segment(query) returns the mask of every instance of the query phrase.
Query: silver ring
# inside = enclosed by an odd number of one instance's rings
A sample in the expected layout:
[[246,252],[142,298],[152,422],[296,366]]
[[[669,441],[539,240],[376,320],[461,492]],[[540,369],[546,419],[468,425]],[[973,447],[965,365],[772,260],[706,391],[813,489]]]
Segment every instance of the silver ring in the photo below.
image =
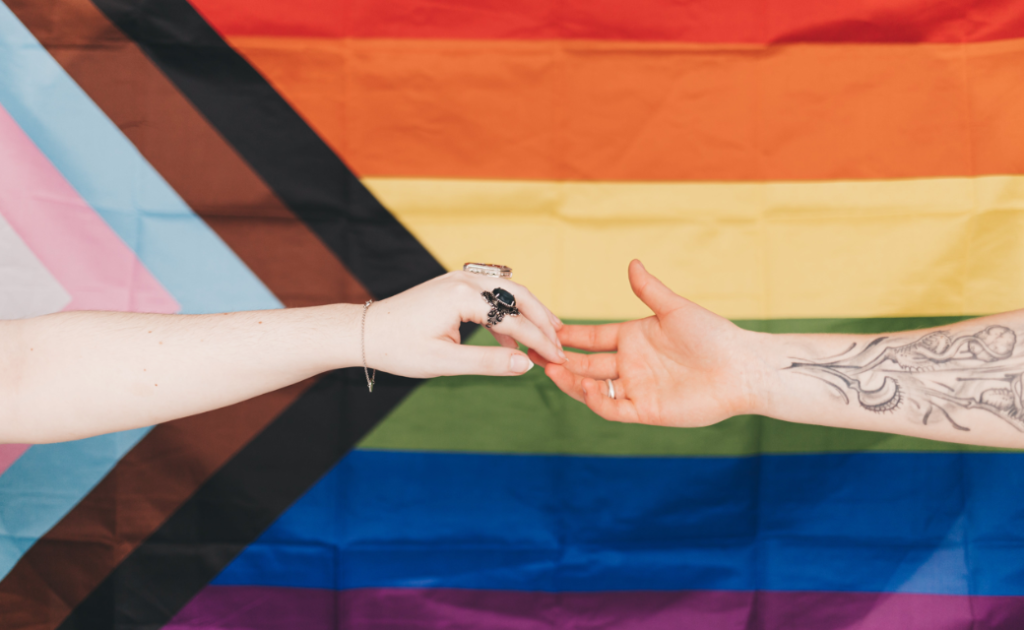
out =
[[512,268],[502,265],[475,263],[465,263],[463,267],[463,271],[499,278],[511,278],[512,272]]
[[616,394],[612,379],[605,379],[608,386],[609,397],[614,400],[616,398]]

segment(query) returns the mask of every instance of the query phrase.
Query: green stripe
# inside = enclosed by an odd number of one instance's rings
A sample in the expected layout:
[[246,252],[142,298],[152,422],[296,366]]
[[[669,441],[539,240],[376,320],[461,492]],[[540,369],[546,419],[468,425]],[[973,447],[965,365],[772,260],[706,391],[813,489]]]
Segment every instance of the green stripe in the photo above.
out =
[[[538,368],[518,378],[456,377],[436,379],[421,386],[360,444],[361,449],[494,453],[630,456],[739,456],[763,453],[808,453],[874,451],[930,452],[993,451],[997,450],[886,434],[789,423],[758,416],[738,416],[708,428],[683,429],[612,423],[599,418],[583,405],[562,394]],[[777,333],[879,333],[946,325],[966,318],[932,317],[924,318],[820,320],[769,320],[736,322],[744,328]],[[481,345],[495,345],[490,335],[482,328],[469,342]]]

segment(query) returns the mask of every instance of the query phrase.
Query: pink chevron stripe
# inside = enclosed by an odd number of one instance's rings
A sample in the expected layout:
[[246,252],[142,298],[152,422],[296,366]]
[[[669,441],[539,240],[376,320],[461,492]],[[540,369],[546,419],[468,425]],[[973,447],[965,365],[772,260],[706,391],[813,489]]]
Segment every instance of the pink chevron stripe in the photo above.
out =
[[0,476],[30,447],[26,444],[0,444]]
[[0,210],[17,234],[73,297],[64,310],[106,310],[171,313],[180,309],[179,305],[142,264],[134,253],[81,197],[4,109],[0,108]]
[[[170,313],[180,310],[178,303],[146,269],[131,250],[81,197],[4,109],[0,106],[0,212],[21,239],[72,297],[63,310],[107,310]],[[18,444],[0,444],[0,476],[30,447]]]

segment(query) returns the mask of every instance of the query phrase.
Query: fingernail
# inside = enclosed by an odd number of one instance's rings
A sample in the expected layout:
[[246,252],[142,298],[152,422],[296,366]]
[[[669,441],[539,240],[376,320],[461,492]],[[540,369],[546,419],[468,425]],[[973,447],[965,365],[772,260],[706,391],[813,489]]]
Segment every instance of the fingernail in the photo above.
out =
[[521,374],[530,370],[535,364],[525,356],[517,353],[518,354],[513,354],[510,360],[510,369],[512,372]]
[[559,346],[558,351],[558,355],[561,359],[566,360],[566,356],[560,345]]
[[551,322],[556,329],[560,328],[563,324],[559,318],[553,314],[549,314]]

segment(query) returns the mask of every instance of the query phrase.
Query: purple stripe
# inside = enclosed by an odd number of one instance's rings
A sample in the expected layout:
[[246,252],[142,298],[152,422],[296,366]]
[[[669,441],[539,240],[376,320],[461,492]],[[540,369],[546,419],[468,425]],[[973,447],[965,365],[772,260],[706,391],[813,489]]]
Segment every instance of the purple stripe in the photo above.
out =
[[410,630],[499,629],[530,630],[612,628],[619,630],[663,630],[683,628],[757,630],[801,628],[859,630],[957,630],[975,628],[1016,630],[1024,626],[1024,597],[958,596],[894,593],[736,591],[626,592],[557,593],[450,589],[357,589],[345,591],[251,586],[209,586],[191,601],[165,629],[269,630],[289,628],[308,630]]

